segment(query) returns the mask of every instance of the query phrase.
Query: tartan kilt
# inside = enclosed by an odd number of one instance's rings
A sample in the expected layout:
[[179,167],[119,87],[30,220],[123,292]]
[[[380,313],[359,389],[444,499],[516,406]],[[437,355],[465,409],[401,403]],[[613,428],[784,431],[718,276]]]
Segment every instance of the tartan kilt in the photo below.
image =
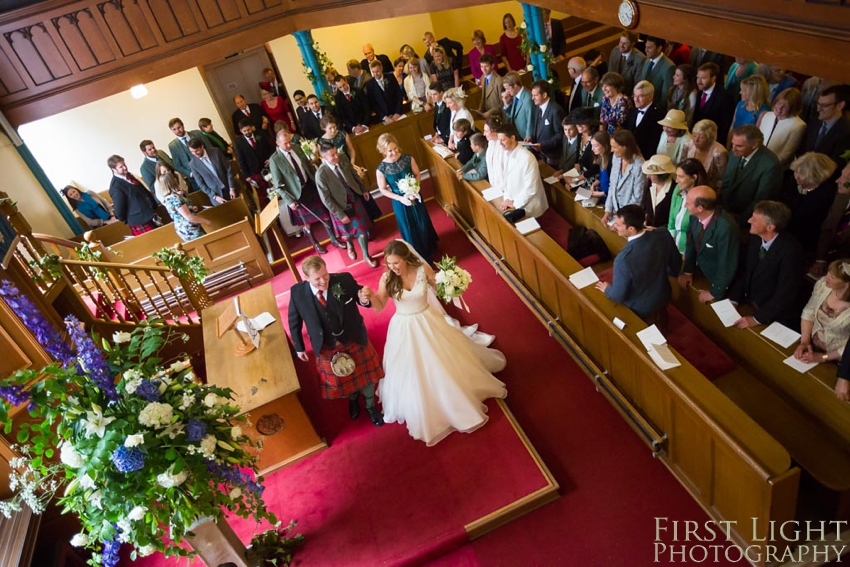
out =
[[[299,226],[308,226],[315,222],[329,223],[331,215],[322,202],[315,187],[316,186],[307,186],[302,189],[302,193],[301,197],[298,201],[300,205],[294,210],[288,207],[291,224]],[[312,213],[305,210],[305,206]]]
[[336,216],[332,216],[333,228],[338,238],[346,241],[367,235],[369,228],[369,219],[364,206],[361,200],[354,197],[353,193],[347,191],[347,204],[350,210],[347,214],[351,222],[347,224],[343,224]]
[[158,227],[152,222],[150,222],[137,225],[133,225],[129,227],[133,236],[137,236],[151,231]]
[[[335,399],[347,397],[370,385],[375,384],[384,377],[382,362],[370,341],[363,346],[353,341],[332,348],[324,345],[316,358],[322,396],[325,399]],[[331,359],[335,353],[340,351],[344,351],[351,355],[355,363],[355,372],[348,377],[341,377],[334,375],[331,365]]]

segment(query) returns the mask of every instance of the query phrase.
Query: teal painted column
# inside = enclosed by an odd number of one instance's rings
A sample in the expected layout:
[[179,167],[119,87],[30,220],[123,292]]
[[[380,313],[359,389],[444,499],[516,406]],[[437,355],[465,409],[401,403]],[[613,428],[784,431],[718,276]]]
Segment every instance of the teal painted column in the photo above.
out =
[[[541,46],[545,46],[549,49],[544,26],[541,8],[533,5],[522,3],[524,18],[527,25],[526,31],[530,42],[534,45]],[[548,67],[542,54],[538,50],[532,52],[530,60],[534,68],[533,74],[535,80],[547,80],[549,75],[548,71]]]
[[321,100],[327,100],[331,95],[331,90],[322,70],[319,64],[317,55],[313,46],[314,41],[310,30],[294,31],[294,36],[305,63],[312,71],[313,77],[311,80],[315,93]]

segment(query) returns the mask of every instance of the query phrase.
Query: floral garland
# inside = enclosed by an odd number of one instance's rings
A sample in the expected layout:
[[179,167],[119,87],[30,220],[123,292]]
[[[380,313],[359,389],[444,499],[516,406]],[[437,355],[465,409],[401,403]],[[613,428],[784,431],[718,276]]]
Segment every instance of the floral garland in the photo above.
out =
[[525,21],[522,21],[518,30],[522,38],[520,45],[520,50],[524,52],[528,61],[532,54],[541,54],[544,63],[550,71],[549,75],[551,76],[551,65],[555,60],[555,58],[551,52],[547,43],[539,44],[529,39],[527,31],[527,25]]
[[[315,54],[317,63],[319,67],[318,71],[319,73],[318,77],[326,80],[326,74],[328,69],[334,67],[333,63],[324,51],[320,49],[318,42],[314,40],[311,46]],[[302,59],[302,64],[303,70],[308,80],[312,83],[317,82],[318,79],[314,69],[309,66],[306,61]]]
[[173,248],[165,248],[152,254],[158,259],[168,268],[175,272],[178,276],[191,279],[198,283],[202,283],[204,279],[209,272],[209,269],[205,267],[203,259],[199,256],[189,256],[185,251]]

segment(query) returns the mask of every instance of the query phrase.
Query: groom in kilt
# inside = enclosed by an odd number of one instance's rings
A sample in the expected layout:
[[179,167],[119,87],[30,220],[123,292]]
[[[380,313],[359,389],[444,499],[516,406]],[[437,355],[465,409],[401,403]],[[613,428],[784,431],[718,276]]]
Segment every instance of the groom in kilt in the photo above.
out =
[[[309,256],[301,266],[306,280],[292,286],[288,317],[291,336],[298,358],[305,362],[309,360],[302,334],[304,324],[315,355],[323,399],[349,398],[349,412],[352,419],[358,419],[360,412],[359,399],[362,393],[367,411],[373,423],[377,426],[383,425],[383,418],[375,403],[375,384],[384,377],[381,360],[368,338],[366,328],[357,305],[371,308],[371,304],[362,293],[362,288],[349,273],[329,274],[325,263],[319,256]],[[350,367],[352,362],[354,367],[352,373]]]

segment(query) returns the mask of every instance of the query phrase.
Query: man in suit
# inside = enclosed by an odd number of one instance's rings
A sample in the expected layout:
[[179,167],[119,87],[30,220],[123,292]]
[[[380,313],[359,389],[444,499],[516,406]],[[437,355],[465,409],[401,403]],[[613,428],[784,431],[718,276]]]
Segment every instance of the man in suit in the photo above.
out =
[[552,54],[558,62],[562,61],[567,51],[566,42],[563,26],[561,20],[551,20],[551,9],[545,8],[542,11],[544,27],[546,33],[549,46]]
[[540,217],[549,207],[536,159],[531,152],[519,145],[517,130],[513,124],[507,123],[498,128],[499,143],[504,150],[503,161],[503,200],[500,206],[502,211],[522,211],[528,217]]
[[239,94],[234,97],[234,102],[237,108],[232,114],[232,125],[235,136],[239,134],[238,123],[244,118],[250,119],[251,123],[255,130],[262,130],[263,117],[267,115],[259,104],[252,103],[248,103],[243,95]]
[[320,105],[320,101],[314,93],[307,97],[307,112],[304,113],[301,123],[302,136],[307,139],[319,139],[324,133],[320,125],[322,119],[326,113],[326,109]]
[[817,111],[818,119],[809,122],[803,147],[800,154],[812,151],[825,154],[838,164],[837,172],[841,171],[848,161],[841,156],[850,148],[850,118],[845,114],[850,104],[850,85],[843,84],[830,86],[822,91],[817,102]]
[[299,89],[293,92],[293,99],[296,105],[295,109],[296,113],[296,117],[300,125],[302,123],[303,117],[308,111],[307,103],[307,99],[306,95],[304,91]]
[[352,88],[356,88],[362,90],[365,88],[367,82],[372,79],[369,68],[368,66],[364,67],[356,60],[352,59],[347,64],[348,75],[347,79]]
[[200,130],[195,130],[186,132],[183,122],[180,118],[172,118],[168,123],[171,130],[175,137],[168,145],[169,150],[175,170],[186,178],[192,191],[199,190],[200,187],[193,178],[189,165],[192,158],[192,154],[189,148],[189,141],[197,139],[208,149],[212,149],[213,146]]
[[488,179],[488,171],[487,167],[486,154],[488,147],[488,141],[484,134],[477,132],[470,137],[470,145],[474,153],[472,157],[457,173],[458,180],[476,181]]
[[366,90],[372,107],[378,120],[386,123],[390,123],[399,119],[402,111],[402,101],[403,97],[398,83],[394,77],[388,78],[384,76],[381,62],[376,60],[371,65],[373,79],[368,83]]
[[585,61],[580,57],[573,57],[568,62],[568,72],[572,80],[572,84],[568,100],[567,113],[571,112],[575,108],[582,107],[584,102],[583,97],[584,93],[581,80],[582,74],[587,67]]
[[155,229],[156,225],[153,220],[158,205],[151,192],[147,189],[129,172],[123,157],[113,154],[106,162],[113,174],[110,184],[109,193],[113,203],[114,216],[129,227],[133,236],[140,235]]
[[562,145],[561,158],[557,168],[561,172],[566,172],[574,168],[578,160],[578,152],[581,139],[578,132],[576,125],[570,122],[566,117],[562,122],[562,126],[564,133]]
[[431,53],[431,46],[435,43],[442,47],[447,55],[452,59],[453,68],[460,71],[463,60],[463,48],[462,44],[458,42],[445,37],[439,40],[435,40],[435,35],[429,31],[423,34],[423,42],[426,48],[424,57],[430,66],[433,62],[433,57]]
[[579,107],[592,107],[597,117],[599,116],[602,101],[604,97],[604,93],[599,85],[599,73],[595,67],[588,67],[581,73],[581,78],[582,94],[583,100]]
[[364,58],[360,62],[362,69],[371,69],[371,64],[378,59],[382,64],[383,73],[390,76],[393,72],[393,67],[391,62],[387,55],[381,54],[376,55],[373,46],[368,43],[362,47]]
[[333,246],[346,250],[347,246],[339,242],[335,235],[328,211],[321,201],[315,183],[315,169],[298,144],[292,144],[293,134],[281,129],[277,134],[276,141],[277,149],[272,155],[269,163],[273,186],[279,189],[282,197],[281,210],[285,213],[285,208],[289,208],[292,224],[302,226],[302,231],[318,255],[327,252],[314,236],[311,228],[313,223],[318,222],[323,225]]
[[631,92],[634,86],[640,79],[645,59],[645,55],[635,48],[638,38],[636,34],[630,31],[624,30],[620,36],[618,45],[612,49],[609,59],[608,72],[616,72],[623,76],[625,83],[624,92]]
[[260,84],[265,88],[271,92],[276,96],[285,97],[285,91],[276,74],[272,68],[265,68],[262,73],[263,80]]
[[245,181],[253,181],[258,187],[265,188],[266,184],[262,172],[269,164],[269,159],[273,150],[265,135],[256,135],[249,119],[245,118],[240,121],[239,125],[241,136],[235,140],[235,145],[237,161]]
[[149,190],[153,192],[156,178],[156,161],[163,161],[173,167],[173,163],[170,157],[167,153],[161,150],[157,150],[153,141],[149,140],[143,140],[139,146],[144,156],[145,156],[140,167],[142,178]]
[[444,90],[440,81],[435,81],[430,84],[429,90],[434,107],[433,124],[436,135],[433,143],[447,143],[451,135],[451,126],[450,121],[451,113],[443,99]]
[[500,95],[503,90],[503,82],[501,76],[495,72],[495,58],[491,55],[486,53],[480,57],[480,64],[482,71],[482,75],[480,79],[480,87],[482,92],[481,99],[478,110],[485,119],[500,111],[501,105]]
[[214,129],[211,119],[207,118],[199,118],[198,126],[202,134],[210,143],[214,147],[225,153],[228,159],[233,158],[233,150],[229,143]]
[[524,89],[520,75],[515,72],[510,72],[504,77],[503,84],[504,88],[513,95],[513,100],[510,117],[508,115],[508,121],[514,124],[521,140],[530,141],[531,134],[533,102],[530,94],[528,90]]
[[775,154],[763,145],[763,134],[756,125],[745,125],[735,128],[732,132],[731,154],[723,178],[722,204],[725,210],[734,216],[740,227],[745,228],[747,220],[751,215],[756,202],[778,198],[782,183],[782,168]]
[[697,267],[710,282],[710,290],[699,290],[698,300],[704,303],[724,298],[735,274],[737,268],[740,243],[737,226],[733,218],[724,211],[717,208],[717,193],[708,186],[696,186],[687,192],[685,204],[690,216],[690,222],[687,233],[686,249],[684,259],[683,272],[678,279],[679,284],[682,289],[693,283],[693,275]]
[[338,152],[332,141],[322,140],[319,144],[322,161],[316,172],[315,183],[322,202],[331,214],[336,235],[346,243],[348,255],[351,260],[356,260],[357,256],[352,240],[356,239],[359,243],[364,260],[370,267],[377,268],[380,264],[371,257],[368,248],[368,227],[369,219],[360,197],[371,199],[369,192],[359,175],[355,171],[347,156]]
[[646,80],[641,80],[634,88],[633,95],[634,105],[629,111],[623,127],[633,133],[643,157],[646,161],[656,154],[663,129],[658,122],[664,118],[665,114],[655,103],[655,94],[653,84]]
[[225,159],[224,154],[215,148],[206,148],[201,140],[193,139],[189,141],[189,148],[193,156],[189,164],[193,176],[199,187],[209,198],[213,205],[218,205],[237,197],[236,184],[233,178],[229,161]]
[[665,230],[645,230],[645,214],[640,205],[633,204],[624,206],[615,213],[613,228],[620,236],[627,239],[627,243],[614,260],[612,283],[598,282],[595,286],[614,302],[623,304],[644,319],[653,318],[664,310],[671,300],[672,294],[668,276],[677,276],[681,268],[682,258],[669,232]]
[[[367,411],[374,425],[383,426],[383,418],[374,401],[375,385],[384,377],[381,360],[368,338],[367,331],[358,307],[370,307],[371,303],[361,287],[349,273],[329,274],[325,263],[319,256],[309,256],[301,266],[306,280],[292,286],[288,316],[291,338],[298,358],[305,362],[309,361],[302,334],[304,324],[316,359],[316,366],[319,373],[322,397],[326,399],[349,398],[349,416],[356,420],[360,415],[359,398],[363,394]],[[347,376],[339,376],[334,372],[333,359],[339,352],[346,353],[354,363],[353,373]]]
[[750,235],[745,257],[734,281],[729,290],[728,297],[735,304],[744,303],[752,305],[755,313],[751,316],[743,316],[734,324],[741,329],[757,325],[768,325],[776,321],[793,328],[800,321],[800,309],[796,303],[803,270],[803,250],[799,243],[784,230],[790,220],[792,212],[784,203],[773,201],[760,201],[755,206],[749,221]]
[[639,78],[651,82],[654,87],[656,95],[656,105],[661,112],[665,113],[667,109],[667,96],[672,86],[675,65],[665,54],[666,44],[665,40],[654,37],[647,37],[645,44],[646,58]]
[[352,87],[344,76],[338,75],[333,79],[337,90],[334,96],[336,109],[343,129],[347,132],[357,134],[366,131],[371,117],[371,112],[366,95],[358,89]]
[[698,68],[697,75],[697,86],[699,90],[692,120],[692,125],[701,120],[706,119],[713,121],[717,126],[717,142],[725,146],[735,110],[735,103],[732,98],[718,81],[720,71],[718,65],[708,62]]
[[531,88],[531,94],[535,107],[532,114],[531,143],[530,148],[542,155],[545,160],[550,166],[557,167],[561,157],[563,130],[561,123],[564,117],[564,113],[560,106],[549,97],[550,84],[546,81],[536,81]]

